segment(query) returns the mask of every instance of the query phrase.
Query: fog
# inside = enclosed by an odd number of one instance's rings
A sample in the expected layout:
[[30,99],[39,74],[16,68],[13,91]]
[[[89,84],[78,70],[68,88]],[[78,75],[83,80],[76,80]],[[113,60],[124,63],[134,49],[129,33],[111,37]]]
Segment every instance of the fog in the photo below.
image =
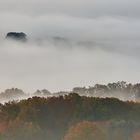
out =
[[130,43],[128,48],[124,46],[122,49],[118,46],[125,44],[125,42],[118,43],[116,48],[111,41],[97,41],[93,42],[83,41],[78,41],[61,38],[48,38],[45,40],[31,40],[26,43],[21,43],[21,42],[5,40],[1,41],[0,48],[0,71],[1,90],[8,88],[15,87],[21,88],[26,91],[34,91],[37,89],[43,89],[45,88],[53,92],[56,91],[66,90],[70,90],[74,87],[79,86],[91,86],[96,83],[107,83],[109,82],[123,80],[134,83],[139,81],[138,74],[139,76],[139,49],[134,50]]
[[17,13],[0,13],[1,24],[0,31],[1,38],[3,38],[6,33],[10,31],[24,32],[28,34],[31,38],[35,37],[36,38],[44,38],[50,36],[57,36],[69,38],[73,39],[92,40],[102,39],[119,40],[123,40],[127,41],[134,40],[139,40],[140,33],[138,31],[140,28],[140,19],[138,18],[119,17],[117,16],[101,16],[93,18],[81,17],[75,17],[63,14],[57,14],[53,13],[45,15],[34,17],[28,15]]
[[[79,86],[91,86],[96,83],[105,84],[109,82],[114,82],[123,80],[128,82],[135,83],[139,82],[139,71],[140,67],[139,65],[140,55],[139,57],[140,49],[140,31],[139,33],[140,25],[140,2],[137,0],[131,1],[121,0],[103,0],[105,1],[97,0],[93,1],[89,0],[76,1],[72,0],[70,1],[58,0],[60,1],[52,0],[39,0],[41,1],[26,0],[22,1],[18,0],[6,0],[4,1],[0,0],[0,20],[1,22],[0,29],[0,84],[1,82],[0,90],[2,90],[13,87],[18,87],[28,92],[45,88],[53,92],[63,90],[70,90],[74,87]],[[5,40],[5,35],[11,31],[27,33],[28,39],[28,43],[22,43]]]
[[107,15],[112,16],[119,16],[134,17],[138,17],[140,16],[139,14],[140,10],[139,9],[140,1],[138,0],[129,1],[127,0],[102,0],[93,0],[95,1],[89,0],[70,0],[72,1],[64,0],[35,0],[37,1],[31,0],[23,0],[25,1],[19,0],[0,0],[0,6],[1,12],[7,12],[21,13],[33,16],[37,16],[44,15],[52,13],[58,13],[63,14],[63,13],[67,15],[81,17],[94,17]]

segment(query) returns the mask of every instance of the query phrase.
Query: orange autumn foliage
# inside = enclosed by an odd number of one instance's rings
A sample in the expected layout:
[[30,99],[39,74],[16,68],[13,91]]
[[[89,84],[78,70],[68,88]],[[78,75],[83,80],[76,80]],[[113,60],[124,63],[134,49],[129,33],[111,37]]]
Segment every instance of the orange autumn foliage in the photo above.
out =
[[100,140],[106,140],[106,136],[105,135],[99,126],[101,125],[98,126],[98,124],[93,122],[83,121],[85,122],[78,123],[78,124],[71,127],[66,135],[65,134],[64,140],[86,140],[84,139],[89,140],[97,139]]
[[4,132],[6,128],[5,129],[5,124],[1,122],[0,125],[0,134],[4,133]]
[[140,140],[140,129],[134,136],[133,140]]

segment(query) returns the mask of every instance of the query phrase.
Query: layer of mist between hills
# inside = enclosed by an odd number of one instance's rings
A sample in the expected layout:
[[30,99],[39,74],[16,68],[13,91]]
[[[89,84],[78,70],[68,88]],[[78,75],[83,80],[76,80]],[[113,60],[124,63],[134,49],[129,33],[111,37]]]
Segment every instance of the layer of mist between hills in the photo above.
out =
[[71,93],[77,93],[82,96],[96,97],[103,98],[109,97],[110,98],[117,98],[124,101],[130,100],[128,101],[138,101],[139,103],[140,97],[140,84],[127,84],[126,82],[122,81],[120,82],[112,83],[106,84],[108,85],[97,84],[93,86],[87,87],[76,87],[71,90],[72,91],[67,91],[51,92],[46,89],[40,90],[36,90],[35,92],[31,93],[27,93],[20,89],[16,88],[7,89],[3,92],[0,93],[0,102],[2,103],[15,100],[20,101],[20,100],[30,98],[35,96],[42,97],[46,97],[44,98],[55,96],[62,96],[67,95]]
[[29,40],[25,43],[18,41],[11,40],[7,40],[3,39],[0,43],[0,64],[1,70],[0,74],[1,80],[1,91],[9,87],[17,87],[26,91],[35,91],[37,86],[38,89],[44,89],[46,86],[48,90],[55,92],[60,91],[71,90],[74,86],[79,87],[92,85],[98,83],[105,84],[109,83],[113,81],[118,81],[122,80],[133,83],[138,83],[139,81],[138,74],[139,76],[139,41],[135,40],[114,40],[98,39],[92,40],[72,39],[64,37],[52,37],[50,36],[42,38],[33,38],[29,35],[27,35]]

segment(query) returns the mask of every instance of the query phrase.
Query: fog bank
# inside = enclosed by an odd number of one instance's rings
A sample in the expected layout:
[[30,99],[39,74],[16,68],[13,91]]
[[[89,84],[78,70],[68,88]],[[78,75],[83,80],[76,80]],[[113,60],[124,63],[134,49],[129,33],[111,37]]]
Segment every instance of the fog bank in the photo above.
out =
[[[30,40],[26,43],[22,43],[18,42],[5,40],[1,41],[0,46],[0,65],[1,69],[0,72],[1,90],[8,88],[15,87],[21,88],[26,91],[32,91],[38,89],[47,89],[54,92],[54,91],[69,90],[77,86],[91,86],[96,83],[106,83],[114,81],[118,81],[122,80],[134,83],[139,82],[139,78],[138,78],[140,66],[139,65],[139,49],[136,45],[132,47],[130,43],[126,42],[121,41],[117,43],[113,44],[115,42],[101,40],[93,41],[79,41],[71,40],[63,38],[48,38],[44,40]],[[123,44],[129,44],[126,46]]]

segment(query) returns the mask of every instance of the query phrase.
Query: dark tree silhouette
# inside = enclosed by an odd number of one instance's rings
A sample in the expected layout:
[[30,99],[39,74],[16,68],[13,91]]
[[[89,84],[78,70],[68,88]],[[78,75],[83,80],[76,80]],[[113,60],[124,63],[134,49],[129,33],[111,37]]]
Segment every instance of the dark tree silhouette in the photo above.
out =
[[27,41],[27,35],[25,33],[21,32],[20,33],[16,32],[9,32],[8,34],[7,32],[6,39],[10,39],[23,41]]

